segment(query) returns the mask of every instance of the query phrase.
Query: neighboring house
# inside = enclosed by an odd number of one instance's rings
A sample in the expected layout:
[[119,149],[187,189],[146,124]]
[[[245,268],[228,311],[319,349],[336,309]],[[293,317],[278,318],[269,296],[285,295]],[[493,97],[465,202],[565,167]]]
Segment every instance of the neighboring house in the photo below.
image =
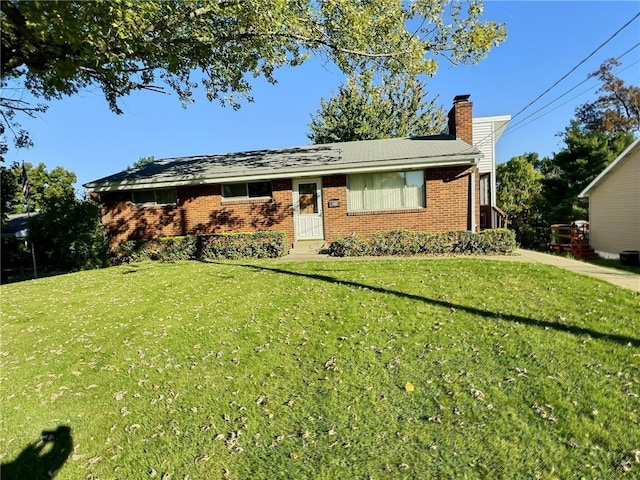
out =
[[24,214],[13,214],[7,215],[7,221],[2,225],[1,232],[2,238],[17,238],[21,239],[27,237],[27,220],[38,213],[32,213],[28,214]]
[[627,250],[640,250],[640,137],[628,147],[578,195],[582,198],[589,197],[589,242],[598,254],[606,258],[618,258],[620,253]]
[[[466,95],[456,97],[449,115],[449,135],[363,141],[201,156],[164,159],[87,183],[84,187],[103,204],[102,220],[114,246],[126,240],[193,234],[266,230],[284,230],[291,245],[300,240],[320,240],[328,243],[339,237],[354,233],[365,234],[399,228],[431,232],[480,229],[481,215],[481,177],[487,173],[489,186],[495,183],[495,161],[479,170],[483,154],[473,144],[472,104]],[[495,197],[493,188],[487,205],[493,205]],[[490,129],[494,136],[498,130]]]

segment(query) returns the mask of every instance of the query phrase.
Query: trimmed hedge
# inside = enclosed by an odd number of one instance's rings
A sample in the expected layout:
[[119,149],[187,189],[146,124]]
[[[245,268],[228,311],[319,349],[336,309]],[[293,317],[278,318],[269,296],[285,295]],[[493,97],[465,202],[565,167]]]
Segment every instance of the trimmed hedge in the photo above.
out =
[[189,236],[163,237],[150,240],[135,240],[124,242],[111,252],[110,261],[112,265],[150,260],[165,262],[172,262],[182,260],[200,260],[254,258],[275,258],[287,254],[287,239],[284,232],[269,232],[265,231],[253,233],[228,233],[197,236],[193,235]]
[[359,256],[399,256],[422,255],[477,254],[506,254],[511,253],[516,249],[515,232],[505,229],[492,229],[476,233],[467,231],[456,231],[437,233],[431,233],[402,230],[397,230],[375,233],[368,236],[362,237],[355,233],[335,240],[329,247],[329,254],[336,257]]
[[203,236],[199,237],[200,242],[199,255],[200,259],[227,259],[250,258],[275,258],[283,256],[287,253],[287,239],[284,232],[280,232],[260,231],[262,232],[250,233],[227,234]]

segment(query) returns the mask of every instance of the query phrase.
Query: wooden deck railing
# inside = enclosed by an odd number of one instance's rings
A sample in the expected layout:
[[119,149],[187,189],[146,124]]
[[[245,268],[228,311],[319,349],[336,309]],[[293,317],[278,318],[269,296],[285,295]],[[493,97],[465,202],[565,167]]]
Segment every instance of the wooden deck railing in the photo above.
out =
[[566,224],[558,224],[550,226],[550,241],[549,246],[552,251],[559,253],[569,253],[577,259],[591,258],[595,257],[595,253],[589,242],[589,224],[586,222]]

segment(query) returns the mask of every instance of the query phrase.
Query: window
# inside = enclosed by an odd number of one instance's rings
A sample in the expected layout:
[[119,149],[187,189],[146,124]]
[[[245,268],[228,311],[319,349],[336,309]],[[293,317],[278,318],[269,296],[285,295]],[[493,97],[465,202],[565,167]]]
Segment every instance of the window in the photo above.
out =
[[423,208],[425,204],[424,183],[424,171],[407,171],[405,172],[373,173],[367,174],[350,175],[348,179],[348,207],[350,211],[388,210],[410,208]]
[[140,206],[163,205],[175,205],[177,202],[177,193],[176,189],[155,189],[153,190],[141,190],[132,192],[132,199],[133,203]]
[[222,185],[222,194],[225,199],[245,199],[250,198],[271,197],[272,193],[271,181],[264,181],[262,182],[238,183]]
[[490,195],[490,174],[485,174],[480,176],[480,205],[489,205],[491,200]]

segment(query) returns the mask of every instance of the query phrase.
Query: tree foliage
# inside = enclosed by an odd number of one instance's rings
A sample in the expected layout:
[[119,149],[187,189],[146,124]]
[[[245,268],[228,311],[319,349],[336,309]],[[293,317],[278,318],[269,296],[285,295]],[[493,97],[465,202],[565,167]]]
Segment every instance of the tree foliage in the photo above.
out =
[[17,180],[12,169],[4,166],[0,167],[0,179],[1,183],[0,188],[0,205],[2,222],[4,223],[9,213],[12,213],[12,206],[14,202],[14,198],[19,189]]
[[79,199],[74,195],[64,193],[58,196],[48,196],[44,202],[41,212],[28,221],[29,239],[35,246],[35,250],[39,265],[45,265],[50,269],[60,271],[72,271],[96,268],[106,266],[107,252],[108,248],[106,237],[101,222],[101,211],[100,206],[86,199]]
[[624,131],[609,132],[598,130],[592,131],[579,124],[577,120],[573,120],[565,130],[563,136],[564,148],[555,154],[544,170],[543,193],[546,205],[546,217],[549,224],[558,223],[568,223],[574,220],[588,220],[588,207],[586,199],[578,199],[579,193],[619,155],[633,140],[633,133]]
[[576,111],[576,118],[586,131],[592,132],[599,131],[607,132],[634,131],[640,131],[640,87],[636,85],[629,85],[613,74],[612,69],[620,64],[616,59],[609,59],[602,64],[598,70],[588,76],[597,78],[603,83],[597,91],[601,94],[595,101],[586,103],[578,107]]
[[[29,211],[33,212],[43,210],[47,201],[55,198],[74,195],[74,184],[77,180],[76,174],[60,166],[56,166],[49,172],[43,162],[35,166],[27,162],[24,166],[30,186],[30,194],[28,204]],[[13,180],[17,186],[9,200],[8,213],[26,213],[26,207],[20,182],[22,170],[22,165],[15,162],[7,172],[12,174]]]
[[143,156],[138,159],[138,160],[134,162],[132,166],[128,166],[127,169],[129,170],[142,167],[155,161],[155,157],[153,156]]
[[374,72],[368,71],[359,75],[349,77],[345,84],[340,85],[338,93],[327,100],[321,99],[320,108],[309,124],[308,138],[317,144],[372,139],[416,136],[442,132],[446,121],[446,115],[443,109],[436,105],[436,99],[430,101],[426,100],[427,94],[425,84],[412,76],[400,75],[384,75],[379,84],[374,83]]
[[[482,0],[473,0],[465,4],[451,0],[416,0],[409,2],[390,0],[355,1],[351,0],[287,0],[268,2],[261,0],[170,0],[132,1],[128,0],[66,1],[39,2],[18,0],[1,1],[1,40],[0,69],[3,85],[13,82],[21,84],[35,97],[47,100],[74,94],[91,85],[102,90],[111,109],[122,114],[117,100],[137,90],[163,91],[165,85],[177,93],[184,105],[192,101],[193,90],[202,85],[208,98],[238,108],[240,98],[250,98],[251,78],[262,77],[271,83],[276,81],[275,72],[279,67],[300,65],[312,54],[333,62],[348,73],[367,67],[393,72],[434,75],[439,60],[444,58],[456,64],[472,64],[486,56],[489,50],[506,38],[506,26],[481,19],[483,8]],[[15,100],[3,98],[1,104],[6,127],[9,123],[6,113],[16,110]]]
[[541,163],[537,153],[529,153],[511,158],[508,162],[498,165],[496,169],[497,197],[497,202],[508,216],[509,227],[515,231],[517,241],[524,247],[535,248],[540,247],[540,238],[545,236],[546,230],[541,209],[542,205],[542,185],[543,175],[538,169]]

